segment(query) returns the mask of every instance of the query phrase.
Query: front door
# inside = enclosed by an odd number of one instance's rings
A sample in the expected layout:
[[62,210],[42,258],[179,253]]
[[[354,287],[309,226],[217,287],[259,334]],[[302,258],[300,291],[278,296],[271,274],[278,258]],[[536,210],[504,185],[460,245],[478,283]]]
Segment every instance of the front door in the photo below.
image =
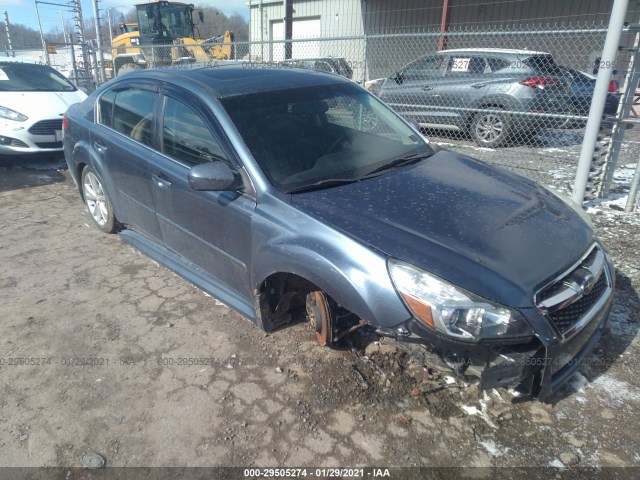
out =
[[221,287],[230,289],[248,302],[252,296],[248,267],[251,259],[251,218],[256,205],[254,197],[244,193],[232,191],[220,192],[195,191],[188,186],[188,173],[194,165],[215,160],[225,161],[237,167],[232,151],[215,120],[195,97],[186,92],[167,87],[162,96],[162,114],[159,139],[161,152],[154,155],[150,160],[153,183],[153,194],[156,213],[162,234],[163,242],[167,247],[189,260],[217,279]]

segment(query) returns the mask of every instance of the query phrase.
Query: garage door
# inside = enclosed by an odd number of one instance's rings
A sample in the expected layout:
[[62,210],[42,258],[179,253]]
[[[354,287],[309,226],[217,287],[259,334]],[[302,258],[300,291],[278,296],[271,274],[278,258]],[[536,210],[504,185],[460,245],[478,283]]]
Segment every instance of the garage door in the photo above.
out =
[[[314,18],[294,19],[292,26],[292,39],[316,38],[320,38],[320,17]],[[320,47],[318,41],[311,41],[307,42],[294,42],[292,48],[292,58],[316,58],[320,56]],[[271,23],[271,39],[275,41],[285,40],[284,22],[280,20]],[[284,43],[278,43],[272,45],[272,61],[280,61],[285,59],[285,54]]]

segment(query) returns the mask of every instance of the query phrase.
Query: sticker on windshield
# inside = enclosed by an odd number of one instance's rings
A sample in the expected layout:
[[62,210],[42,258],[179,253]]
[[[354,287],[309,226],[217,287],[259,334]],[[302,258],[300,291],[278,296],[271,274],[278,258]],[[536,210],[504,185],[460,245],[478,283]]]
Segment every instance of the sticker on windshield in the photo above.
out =
[[0,67],[0,80],[3,80],[8,81],[9,79],[5,72]]
[[469,70],[469,66],[470,58],[453,58],[452,60],[451,67],[451,71],[454,72],[466,72]]

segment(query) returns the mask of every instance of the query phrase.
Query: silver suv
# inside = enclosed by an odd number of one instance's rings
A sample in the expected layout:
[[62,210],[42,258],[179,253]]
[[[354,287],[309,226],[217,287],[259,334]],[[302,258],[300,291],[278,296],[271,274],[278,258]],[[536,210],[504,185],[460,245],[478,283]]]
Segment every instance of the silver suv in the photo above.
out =
[[549,53],[524,50],[486,49],[461,49],[444,51],[422,57],[405,66],[391,78],[369,82],[369,89],[402,115],[416,121],[424,128],[437,128],[467,131],[479,145],[487,147],[502,146],[518,136],[530,135],[542,129],[558,126],[564,120],[556,115],[566,115],[568,110],[566,99],[571,90],[570,83]]

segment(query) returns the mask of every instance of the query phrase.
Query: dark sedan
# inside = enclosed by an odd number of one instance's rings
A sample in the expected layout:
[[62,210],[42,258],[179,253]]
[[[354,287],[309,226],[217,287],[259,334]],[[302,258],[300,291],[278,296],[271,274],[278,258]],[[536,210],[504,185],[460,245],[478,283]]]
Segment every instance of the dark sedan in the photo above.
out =
[[[596,77],[587,73],[564,67],[560,67],[565,73],[565,77],[571,78],[571,92],[567,98],[567,103],[569,107],[568,114],[572,116],[580,116],[585,117],[589,115],[592,100],[596,82]],[[616,115],[621,96],[617,82],[612,79],[609,84],[608,91],[603,112],[605,116],[612,116]],[[563,126],[568,127],[577,124],[576,119],[568,119]]]
[[345,78],[320,72],[291,69],[254,70],[230,66],[187,70],[147,70],[116,78],[67,112],[64,122],[64,147],[69,168],[96,226],[106,233],[118,231],[131,244],[237,310],[267,332],[291,322],[293,310],[305,309],[321,344],[331,344],[346,318],[356,317],[385,335],[433,349],[463,377],[479,377],[481,387],[519,386],[543,397],[567,379],[597,342],[607,322],[614,288],[614,269],[583,211],[532,181],[462,155],[432,148],[419,132],[370,93]]

